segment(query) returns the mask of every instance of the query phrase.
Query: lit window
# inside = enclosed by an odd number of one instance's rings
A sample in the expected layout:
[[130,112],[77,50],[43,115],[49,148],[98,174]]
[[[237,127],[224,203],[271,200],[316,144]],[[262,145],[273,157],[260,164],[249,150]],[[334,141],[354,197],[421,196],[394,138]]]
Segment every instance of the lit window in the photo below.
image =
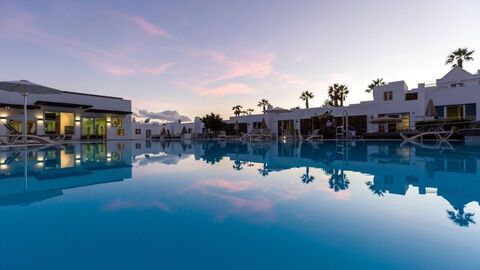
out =
[[118,129],[117,131],[117,135],[120,136],[124,136],[124,129]]
[[122,118],[120,117],[111,117],[112,128],[113,127],[122,127]]
[[135,134],[141,134],[141,129],[136,129],[135,132]]
[[393,98],[393,92],[391,91],[388,91],[384,92],[384,100],[387,101],[392,100]]

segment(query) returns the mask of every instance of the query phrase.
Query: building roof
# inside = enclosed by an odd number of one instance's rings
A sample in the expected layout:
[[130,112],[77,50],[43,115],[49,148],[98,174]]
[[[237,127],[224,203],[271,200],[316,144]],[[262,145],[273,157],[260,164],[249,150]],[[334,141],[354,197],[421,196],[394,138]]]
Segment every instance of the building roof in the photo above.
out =
[[475,79],[475,76],[462,68],[458,66],[456,66],[440,79],[437,79],[437,84],[447,83]]

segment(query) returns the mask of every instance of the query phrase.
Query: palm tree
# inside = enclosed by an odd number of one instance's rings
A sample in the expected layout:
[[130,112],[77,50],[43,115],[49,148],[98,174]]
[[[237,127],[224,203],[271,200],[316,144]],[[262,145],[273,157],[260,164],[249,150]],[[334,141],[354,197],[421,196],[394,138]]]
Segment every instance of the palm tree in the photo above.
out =
[[380,85],[384,85],[386,84],[383,80],[383,78],[377,78],[376,80],[372,80],[372,83],[368,85],[368,87],[365,91],[365,92],[370,93],[372,92],[375,87]]
[[349,93],[348,87],[342,84],[342,86],[336,83],[328,87],[328,96],[330,100],[328,103],[332,106],[338,107],[342,107],[343,103],[346,99],[346,98]]
[[265,113],[266,107],[270,105],[271,105],[267,99],[262,99],[258,102],[257,106],[261,108],[263,108],[263,112]]
[[249,108],[245,111],[247,111],[248,115],[252,115],[250,114],[255,110],[250,108]]
[[451,66],[454,67],[458,66],[463,69],[463,62],[466,61],[472,61],[474,60],[472,56],[472,54],[476,51],[472,50],[470,51],[466,48],[457,48],[459,49],[455,50],[447,56],[447,60],[446,60],[445,64],[450,64],[455,63]]
[[339,100],[338,92],[337,90],[339,85],[338,84],[334,84],[328,87],[328,91],[329,103],[331,106],[338,107],[338,98]]
[[343,103],[346,99],[347,95],[349,94],[349,90],[347,86],[345,85],[340,85],[338,89],[340,98],[340,107],[343,107]]
[[301,100],[305,101],[307,110],[309,107],[309,101],[308,103],[309,99],[310,99],[314,98],[314,94],[313,93],[308,91],[305,91],[301,93],[300,98]]
[[237,116],[239,116],[242,112],[242,108],[244,108],[240,105],[235,105],[237,106],[233,106],[232,109],[234,111],[234,115]]

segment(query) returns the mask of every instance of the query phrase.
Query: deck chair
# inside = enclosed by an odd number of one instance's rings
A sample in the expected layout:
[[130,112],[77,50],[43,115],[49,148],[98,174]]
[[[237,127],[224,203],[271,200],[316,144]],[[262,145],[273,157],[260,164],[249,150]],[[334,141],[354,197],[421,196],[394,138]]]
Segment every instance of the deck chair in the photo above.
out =
[[308,141],[319,141],[323,140],[323,135],[319,134],[319,129],[316,129],[311,132],[313,133],[304,140]]

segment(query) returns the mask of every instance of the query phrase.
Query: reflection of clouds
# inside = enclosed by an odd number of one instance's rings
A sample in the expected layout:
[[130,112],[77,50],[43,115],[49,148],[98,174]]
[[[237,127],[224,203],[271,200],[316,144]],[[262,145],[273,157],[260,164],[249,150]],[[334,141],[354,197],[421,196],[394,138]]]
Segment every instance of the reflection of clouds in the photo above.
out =
[[351,199],[352,194],[350,190],[343,190],[335,192],[334,190],[330,188],[328,183],[326,182],[320,182],[315,188],[315,189],[320,191],[327,192],[327,193],[332,196],[326,197],[325,198],[325,199],[342,200],[347,200]]
[[275,205],[282,201],[291,200],[295,199],[301,194],[305,193],[307,190],[290,190],[288,185],[262,185],[253,181],[231,181],[224,179],[214,179],[208,180],[202,179],[183,189],[181,193],[194,193],[194,195],[201,195],[203,199],[216,201],[220,199],[221,203],[203,204],[212,209],[215,214],[215,219],[222,220],[234,216],[246,217],[251,221],[255,223],[274,222],[276,218],[272,210]]
[[224,179],[213,179],[211,180],[201,180],[190,186],[186,188],[189,189],[204,189],[207,187],[213,187],[222,188],[230,192],[235,192],[248,190],[249,189],[255,185],[255,183],[251,181],[228,181]]
[[135,208],[136,209],[145,209],[154,208],[162,210],[166,212],[172,212],[172,210],[167,206],[163,203],[158,201],[149,202],[145,202],[133,200],[119,200],[112,202],[104,206],[104,209],[110,211],[116,211]]
[[138,159],[137,160],[136,165],[139,167],[143,167],[152,164],[158,163],[168,165],[175,165],[181,160],[188,158],[189,155],[177,155],[164,154],[160,155],[145,155],[144,158]]

